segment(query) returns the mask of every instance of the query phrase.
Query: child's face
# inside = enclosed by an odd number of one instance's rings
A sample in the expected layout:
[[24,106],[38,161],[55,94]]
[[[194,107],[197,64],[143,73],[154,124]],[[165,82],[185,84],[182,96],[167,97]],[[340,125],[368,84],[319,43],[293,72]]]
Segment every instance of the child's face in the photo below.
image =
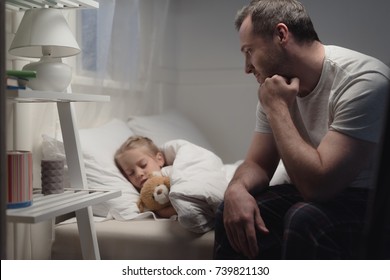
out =
[[156,171],[160,171],[162,166],[164,165],[164,158],[161,152],[154,156],[149,153],[148,152],[147,148],[142,147],[125,151],[121,156],[117,158],[119,164],[126,175],[128,180],[139,190],[140,190],[147,179],[149,174],[151,174]]

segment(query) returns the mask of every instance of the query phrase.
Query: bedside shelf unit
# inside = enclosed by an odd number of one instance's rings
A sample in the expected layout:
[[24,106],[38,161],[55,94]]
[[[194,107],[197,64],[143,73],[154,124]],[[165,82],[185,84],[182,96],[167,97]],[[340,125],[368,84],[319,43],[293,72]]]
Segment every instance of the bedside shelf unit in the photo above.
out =
[[33,205],[29,207],[18,209],[7,210],[7,220],[14,223],[35,223],[71,212],[75,211],[78,225],[83,256],[84,259],[100,259],[100,256],[94,224],[91,205],[121,196],[121,191],[112,191],[92,190],[88,189],[83,158],[80,146],[78,130],[76,123],[76,114],[73,102],[109,102],[111,97],[98,95],[71,93],[65,93],[46,91],[20,90],[7,90],[6,93],[8,101],[16,103],[43,103],[52,102],[57,104],[58,113],[61,127],[71,189],[62,194],[37,197],[33,199]]
[[[26,90],[10,90],[6,89],[6,97],[8,101],[16,103],[41,103],[52,102],[57,104],[58,113],[62,132],[71,190],[68,190],[62,194],[34,197],[32,206],[21,209],[17,209],[7,210],[7,220],[14,223],[35,223],[64,214],[75,211],[80,237],[83,259],[100,259],[100,256],[94,224],[91,205],[108,200],[121,195],[121,191],[105,191],[89,190],[87,184],[84,163],[81,151],[77,125],[76,124],[76,115],[73,102],[106,102],[110,101],[110,97],[97,95],[38,91]],[[31,9],[42,8],[69,9],[80,9],[99,8],[99,2],[92,0],[5,0],[5,8],[10,11],[21,12]]]

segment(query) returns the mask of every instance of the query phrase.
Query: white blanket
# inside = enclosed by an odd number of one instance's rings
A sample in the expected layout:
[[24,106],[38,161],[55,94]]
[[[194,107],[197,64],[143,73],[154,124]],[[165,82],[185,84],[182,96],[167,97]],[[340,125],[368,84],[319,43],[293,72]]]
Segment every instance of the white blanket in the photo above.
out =
[[[228,178],[232,174],[226,174],[226,170],[221,159],[210,151],[184,140],[172,140],[163,145],[162,150],[166,158],[169,168],[163,168],[162,173],[170,177],[171,183],[170,199],[173,206],[176,210],[178,214],[178,219],[181,225],[192,232],[203,233],[212,229],[214,225],[215,212],[222,200],[228,184]],[[227,169],[231,172],[234,169]]]

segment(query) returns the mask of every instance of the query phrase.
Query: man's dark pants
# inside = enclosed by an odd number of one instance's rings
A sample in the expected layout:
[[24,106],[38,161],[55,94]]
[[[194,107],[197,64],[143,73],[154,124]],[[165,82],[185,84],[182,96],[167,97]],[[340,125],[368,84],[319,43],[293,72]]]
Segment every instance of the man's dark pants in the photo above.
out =
[[[359,259],[362,239],[366,221],[366,211],[369,198],[369,191],[356,188],[349,188],[336,197],[327,202],[317,203],[305,202],[295,187],[289,184],[270,187],[255,196],[263,219],[270,232],[266,235],[258,232],[257,237],[259,252],[257,259],[297,259],[301,260],[308,259]],[[239,254],[232,249],[226,235],[223,223],[223,202],[217,212],[216,217],[214,259],[246,259],[243,255]]]

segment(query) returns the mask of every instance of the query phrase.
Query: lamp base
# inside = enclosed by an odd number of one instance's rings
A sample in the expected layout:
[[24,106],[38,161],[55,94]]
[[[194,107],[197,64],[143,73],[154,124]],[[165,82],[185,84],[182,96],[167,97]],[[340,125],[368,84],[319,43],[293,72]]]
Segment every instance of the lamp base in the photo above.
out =
[[70,66],[62,62],[61,58],[53,58],[44,56],[37,62],[33,62],[24,66],[23,69],[24,70],[36,71],[36,78],[30,79],[26,86],[34,90],[51,91],[64,92],[70,84],[72,76],[72,72]]

